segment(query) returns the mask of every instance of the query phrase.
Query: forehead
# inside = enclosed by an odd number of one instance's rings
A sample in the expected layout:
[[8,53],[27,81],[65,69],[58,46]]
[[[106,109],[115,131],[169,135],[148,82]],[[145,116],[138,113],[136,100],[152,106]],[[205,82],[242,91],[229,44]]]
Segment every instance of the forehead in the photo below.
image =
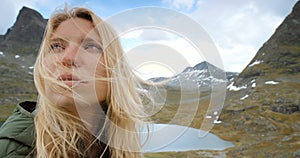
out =
[[86,38],[86,37],[97,38],[97,34],[94,29],[93,23],[89,21],[81,18],[71,18],[61,23],[54,32],[52,36],[52,38],[62,38],[68,40],[80,40]]

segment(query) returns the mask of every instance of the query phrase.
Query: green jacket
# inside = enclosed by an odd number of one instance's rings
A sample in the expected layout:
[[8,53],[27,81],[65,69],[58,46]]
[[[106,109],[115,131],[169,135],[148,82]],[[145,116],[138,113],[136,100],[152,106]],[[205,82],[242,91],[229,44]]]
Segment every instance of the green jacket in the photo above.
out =
[[26,101],[19,104],[15,109],[13,113],[4,123],[1,127],[0,130],[0,158],[23,158],[27,156],[30,158],[33,157],[34,141],[35,132],[34,131],[34,119],[33,121],[35,110],[36,102],[34,102]]

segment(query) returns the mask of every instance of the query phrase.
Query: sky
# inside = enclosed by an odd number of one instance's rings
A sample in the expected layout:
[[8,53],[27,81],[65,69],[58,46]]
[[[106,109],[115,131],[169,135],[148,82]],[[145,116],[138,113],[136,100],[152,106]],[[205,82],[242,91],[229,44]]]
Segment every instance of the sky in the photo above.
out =
[[[71,6],[82,6],[90,8],[99,16],[105,19],[108,19],[125,11],[131,10],[135,8],[150,6],[168,9],[174,12],[182,14],[194,21],[208,34],[218,51],[219,56],[226,71],[240,72],[248,65],[259,49],[271,36],[284,19],[291,11],[297,0],[207,0],[149,0],[145,1],[137,0],[89,0],[67,0],[63,1],[43,0],[2,0],[0,8],[0,34],[5,34],[8,28],[12,26],[20,9],[24,6],[34,9],[41,13],[44,18],[48,18],[56,8],[62,8],[66,2]],[[163,63],[157,66],[162,68],[170,71],[159,72],[155,75],[162,75],[162,72],[166,76],[171,75],[180,71],[186,66],[192,66],[206,59],[204,55],[209,53],[208,51],[199,55],[198,51],[193,44],[194,41],[182,35],[186,35],[165,29],[151,29],[136,29],[128,32],[122,36],[121,40],[124,47],[125,51],[134,54],[139,51],[149,48],[149,44],[158,48],[154,51],[158,51],[160,47],[166,52],[180,52],[188,64],[184,65],[180,68],[171,68],[180,62],[175,62],[169,55],[163,55],[165,60],[173,60],[173,63],[169,66]],[[134,65],[147,73],[151,73],[148,66],[154,63],[158,64],[150,61]],[[130,18],[128,22],[118,23],[120,25],[125,25],[130,22]],[[145,47],[140,46],[145,44]]]

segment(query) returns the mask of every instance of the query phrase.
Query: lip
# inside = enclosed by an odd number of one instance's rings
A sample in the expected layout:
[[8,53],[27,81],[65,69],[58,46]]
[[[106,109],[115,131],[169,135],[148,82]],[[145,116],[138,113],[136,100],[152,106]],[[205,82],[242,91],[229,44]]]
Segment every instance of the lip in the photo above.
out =
[[70,87],[74,87],[81,83],[87,83],[84,81],[80,80],[77,76],[70,74],[64,74],[60,75],[58,78],[57,76],[57,80],[61,81],[66,84],[66,85]]

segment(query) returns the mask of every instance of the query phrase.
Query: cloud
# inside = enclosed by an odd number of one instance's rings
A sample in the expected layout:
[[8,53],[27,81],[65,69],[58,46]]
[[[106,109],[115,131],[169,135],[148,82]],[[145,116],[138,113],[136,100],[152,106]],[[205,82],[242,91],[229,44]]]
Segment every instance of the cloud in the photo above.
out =
[[188,10],[192,9],[194,5],[197,2],[194,0],[165,0],[161,1],[165,4],[166,4],[176,9],[179,9]]
[[[225,1],[219,0],[161,0],[161,6],[174,9],[179,10],[189,15],[203,27],[213,39],[218,48],[224,63],[226,70],[240,72],[249,63],[263,43],[267,41],[281,22],[291,11],[292,7],[298,0],[249,0],[245,1],[239,0],[229,0]],[[2,0],[0,7],[0,17],[1,21],[0,26],[0,34],[4,34],[13,24],[19,11],[24,5],[34,9],[41,13],[47,19],[55,9],[55,8],[64,6],[64,2],[57,3],[57,1],[47,0],[13,0]],[[146,32],[142,31],[131,34],[126,34],[124,38],[128,39],[132,36],[134,37],[140,36],[144,41],[164,39],[167,37],[164,33]],[[98,5],[84,1],[66,0],[70,6],[74,6],[79,5],[92,7],[96,12],[100,10],[103,11],[102,5]],[[105,5],[105,9],[115,8],[113,6]],[[128,23],[128,19],[124,19],[124,23],[121,25],[126,25]],[[125,6],[129,8],[131,6]]]
[[[186,60],[189,64],[186,64],[184,68],[188,66],[193,66],[201,62],[205,58],[205,54],[202,53],[189,41],[175,32],[171,32],[157,28],[142,28],[144,29],[140,29],[134,30],[120,36],[121,42],[125,51],[126,52],[127,52],[136,47],[139,47],[143,45],[155,44],[160,45],[158,44],[163,45],[173,50],[178,54],[181,54],[181,57]],[[157,53],[164,53],[164,50],[160,49],[156,49],[161,51]],[[168,56],[167,59],[171,59]]]
[[[198,1],[193,12],[189,14],[192,18],[197,20],[209,34],[213,39],[219,50],[219,52],[223,60],[226,70],[240,72],[249,63],[263,43],[267,41],[274,32],[275,30],[291,10],[291,7],[296,0],[290,0],[288,4],[286,0],[277,1],[265,0],[264,2],[252,0],[253,1],[228,0],[230,1],[213,0],[211,1]],[[280,9],[280,7],[285,9]]]
[[16,19],[17,13],[18,15],[19,8],[16,4],[15,1],[7,0],[3,0],[5,1],[1,1],[0,9],[1,11],[0,17],[1,21],[0,28],[0,34],[2,34],[2,35],[6,33],[7,29],[11,27],[15,21]]
[[[13,0],[15,1],[9,0],[3,0],[1,1],[0,10],[0,17],[1,21],[0,26],[0,33],[1,35],[5,34],[8,28],[12,27],[15,21],[20,10],[23,6],[26,6],[37,11],[42,14],[47,19],[56,8],[60,7],[60,8],[64,6],[64,2],[57,3],[57,1],[47,0],[25,0],[27,1],[21,0]],[[72,4],[76,4],[71,1],[68,3]]]
[[172,37],[169,36],[172,36],[171,33],[169,33],[163,30],[157,29],[144,29],[141,35],[141,38],[146,41],[151,41],[164,40],[168,40]]

